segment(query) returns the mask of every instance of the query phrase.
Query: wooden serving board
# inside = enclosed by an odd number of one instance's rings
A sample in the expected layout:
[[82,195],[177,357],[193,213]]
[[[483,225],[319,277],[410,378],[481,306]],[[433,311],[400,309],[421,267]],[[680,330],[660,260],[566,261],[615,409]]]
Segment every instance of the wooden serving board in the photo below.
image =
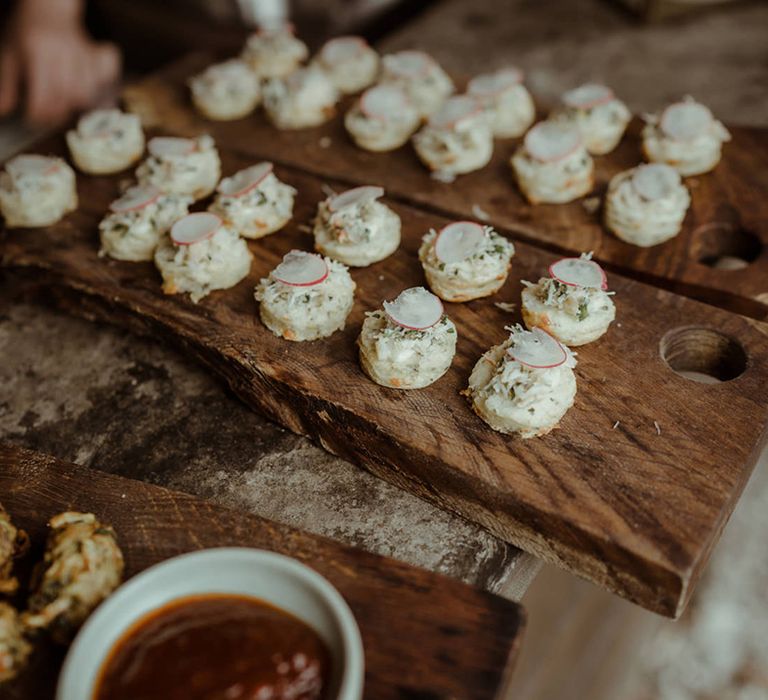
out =
[[[582,199],[565,205],[528,205],[514,184],[508,161],[520,140],[497,140],[493,161],[485,168],[446,185],[431,178],[410,145],[388,154],[373,154],[356,147],[346,133],[340,116],[320,128],[292,132],[276,130],[261,113],[238,122],[218,123],[205,120],[190,107],[185,79],[211,61],[209,57],[192,56],[125,91],[127,103],[149,123],[179,134],[211,133],[219,144],[255,158],[264,158],[353,184],[377,184],[385,187],[390,195],[452,217],[478,219],[477,207],[488,216],[491,224],[521,239],[536,242],[553,251],[576,252],[594,251],[595,257],[612,269],[759,319],[768,318],[768,153],[768,129],[730,127],[734,141],[725,145],[722,161],[710,175],[686,179],[693,201],[680,235],[665,244],[645,249],[621,242],[601,225],[602,210],[587,212]],[[616,152],[596,159],[596,184],[593,195],[601,198],[612,175],[640,163],[640,122],[636,118]],[[750,262],[744,269],[732,270],[711,267],[719,256],[740,257]],[[339,111],[343,113],[352,101],[347,99]]]
[[[185,552],[218,546],[245,546],[271,550],[299,559],[329,579],[347,600],[359,624],[366,654],[365,699],[459,698],[492,700],[505,684],[518,650],[525,623],[522,607],[512,602],[416,567],[340,545],[335,542],[163,488],[62,462],[51,457],[0,443],[0,499],[16,523],[30,534],[34,548],[22,564],[39,557],[45,542],[47,520],[56,513],[69,509],[91,512],[114,526],[126,560],[126,579],[160,561]],[[2,700],[42,700],[52,698],[63,650],[44,647],[37,651],[28,669],[12,684],[0,687]]]
[[[375,386],[359,369],[355,343],[364,315],[407,287],[425,283],[416,253],[422,234],[447,220],[400,203],[388,201],[403,219],[403,243],[398,253],[378,264],[351,273],[357,283],[356,302],[344,331],[314,343],[291,343],[274,336],[260,323],[252,290],[289,249],[313,246],[306,227],[322,197],[323,179],[280,166],[275,174],[299,190],[294,219],[283,232],[250,244],[255,256],[250,277],[233,289],[212,294],[196,306],[183,296],[164,297],[153,265],[124,263],[97,258],[97,224],[116,192],[119,178],[79,178],[81,208],[49,229],[3,232],[1,245],[3,265],[52,290],[57,302],[79,314],[101,319],[177,343],[220,375],[245,402],[297,433],[310,436],[332,452],[364,466],[400,486],[483,525],[502,538],[654,610],[673,616],[680,612],[752,468],[768,416],[764,393],[768,377],[768,339],[764,325],[613,274],[608,282],[616,291],[617,321],[602,340],[579,350],[578,397],[558,430],[543,438],[524,441],[494,432],[472,412],[460,392],[480,354],[506,337],[504,326],[520,318],[493,305],[496,300],[519,302],[521,279],[537,280],[556,256],[519,242],[509,281],[496,297],[446,308],[459,330],[457,355],[447,375],[425,390],[404,392]],[[669,331],[689,333],[677,348],[694,359],[712,347],[689,327],[716,329],[746,353],[745,371],[735,380],[712,386],[688,380],[673,372],[660,356],[660,343]],[[241,153],[222,151],[225,175],[253,162]],[[40,153],[64,149],[59,137],[37,148]],[[723,356],[721,369],[730,370],[733,358]]]

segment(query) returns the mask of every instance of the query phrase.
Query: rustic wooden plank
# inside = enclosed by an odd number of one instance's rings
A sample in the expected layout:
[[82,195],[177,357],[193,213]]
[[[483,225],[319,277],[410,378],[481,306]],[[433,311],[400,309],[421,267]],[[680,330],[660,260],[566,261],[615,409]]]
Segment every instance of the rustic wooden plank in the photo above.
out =
[[[262,114],[238,122],[222,124],[204,120],[190,109],[184,79],[208,61],[204,56],[191,56],[126,91],[127,104],[150,124],[175,133],[194,134],[209,131],[220,144],[256,158],[267,158],[311,172],[351,183],[381,184],[393,196],[446,215],[464,218],[477,218],[477,207],[488,215],[490,222],[517,238],[541,244],[552,251],[573,252],[594,251],[596,258],[610,268],[758,319],[768,318],[768,220],[765,203],[768,192],[768,170],[762,164],[768,160],[768,129],[730,127],[734,140],[725,146],[723,160],[711,174],[685,180],[692,192],[692,205],[679,236],[666,243],[646,250],[623,242],[606,231],[600,220],[601,211],[589,212],[581,200],[564,205],[528,205],[514,184],[508,162],[518,140],[497,141],[493,159],[487,167],[446,185],[431,178],[409,145],[389,154],[371,154],[352,144],[338,117],[322,127],[294,132],[279,131],[271,126]],[[593,196],[602,196],[612,175],[640,162],[640,123],[636,118],[616,152],[596,159],[596,184]],[[741,258],[750,264],[741,270],[718,269],[711,262],[722,255]]]
[[[445,222],[444,218],[389,201],[403,219],[403,246],[394,256],[370,268],[352,271],[359,290],[346,330],[315,344],[290,344],[270,334],[258,320],[252,288],[290,248],[312,246],[304,227],[322,196],[322,179],[279,166],[276,174],[299,189],[295,220],[281,233],[250,244],[256,256],[249,279],[229,291],[215,293],[196,306],[183,297],[162,297],[154,267],[97,259],[96,224],[116,191],[118,178],[79,178],[82,207],[57,226],[45,230],[4,232],[2,242],[3,263],[52,288],[71,310],[175,341],[226,380],[242,399],[295,432],[310,436],[332,452],[360,464],[392,482],[489,528],[494,534],[647,607],[671,616],[680,612],[752,468],[768,414],[763,396],[768,374],[768,338],[761,324],[612,274],[610,282],[617,293],[618,321],[603,340],[579,350],[578,399],[558,430],[542,439],[522,441],[496,434],[477,418],[459,394],[478,355],[504,337],[503,325],[520,319],[484,300],[447,307],[459,330],[458,353],[447,376],[425,390],[398,393],[370,383],[358,366],[354,342],[364,314],[405,287],[424,283],[416,252],[422,233]],[[668,331],[691,326],[713,328],[738,342],[747,356],[746,371],[737,378],[714,386],[693,382],[672,372],[659,355],[660,341]],[[538,279],[554,256],[520,242],[510,279],[496,299],[519,301],[520,279]],[[240,153],[223,151],[224,172],[229,173],[251,162]],[[40,149],[62,149],[56,139]]]
[[[181,493],[66,463],[54,458],[0,443],[0,491],[2,502],[17,523],[31,535],[35,555],[43,548],[48,517],[65,509],[91,511],[114,526],[126,559],[126,578],[158,562],[184,552],[219,546],[248,546],[276,551],[304,562],[329,579],[350,604],[361,630],[366,656],[365,698],[493,698],[507,679],[517,653],[524,626],[524,612],[519,605],[445,577],[380,556],[373,555],[251,515],[242,514]],[[32,667],[9,687],[0,690],[0,697],[10,700],[51,698],[62,650],[44,649],[34,657]]]

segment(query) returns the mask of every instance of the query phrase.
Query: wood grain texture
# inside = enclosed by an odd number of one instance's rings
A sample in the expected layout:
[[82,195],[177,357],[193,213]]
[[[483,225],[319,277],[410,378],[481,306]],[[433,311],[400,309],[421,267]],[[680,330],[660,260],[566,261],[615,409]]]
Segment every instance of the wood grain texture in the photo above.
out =
[[[4,232],[1,246],[4,265],[53,290],[60,304],[81,315],[101,319],[177,343],[223,378],[245,402],[297,433],[310,436],[332,452],[364,466],[397,485],[483,525],[502,538],[654,610],[670,615],[679,614],[752,468],[768,414],[763,392],[768,380],[768,338],[761,324],[613,274],[608,282],[616,292],[618,320],[602,340],[579,350],[578,399],[557,430],[542,439],[523,441],[495,433],[476,417],[460,394],[479,355],[506,336],[503,326],[520,319],[492,305],[497,300],[519,302],[520,279],[539,279],[555,256],[519,242],[509,281],[495,298],[446,307],[459,329],[457,356],[447,375],[425,390],[400,392],[373,385],[358,367],[355,342],[364,314],[406,287],[424,283],[416,252],[422,233],[446,223],[441,217],[389,201],[403,220],[403,246],[391,259],[352,273],[358,285],[356,302],[345,330],[315,343],[289,343],[273,336],[259,321],[252,288],[292,247],[311,248],[312,240],[305,227],[322,195],[322,179],[280,166],[275,174],[299,190],[294,220],[283,232],[250,244],[255,256],[250,277],[233,289],[213,294],[196,306],[183,297],[162,297],[153,265],[114,262],[96,257],[96,225],[116,191],[118,178],[79,178],[81,208],[58,225],[45,230]],[[715,385],[695,383],[672,372],[659,355],[659,344],[668,331],[690,326],[712,328],[739,342],[748,356],[746,371],[735,380]],[[223,151],[224,172],[228,174],[253,162],[242,154]],[[55,151],[63,146],[56,138],[38,150]]]
[[[322,127],[294,132],[279,131],[270,125],[261,113],[247,119],[223,124],[203,120],[190,107],[185,85],[185,78],[207,63],[206,57],[191,56],[126,91],[127,103],[148,122],[175,133],[211,133],[220,144],[255,158],[265,158],[354,184],[378,184],[385,187],[390,195],[449,216],[476,219],[478,206],[498,228],[524,240],[536,242],[553,251],[570,252],[594,251],[595,257],[611,269],[758,319],[768,318],[768,172],[768,129],[732,127],[733,141],[725,145],[721,164],[710,174],[686,179],[693,201],[679,236],[666,243],[646,250],[623,242],[608,232],[601,223],[602,209],[589,213],[581,200],[564,205],[528,205],[514,183],[508,161],[519,140],[497,140],[493,159],[487,167],[446,184],[433,180],[418,160],[410,144],[388,154],[372,154],[356,147],[345,132],[340,116]],[[616,152],[596,159],[596,183],[592,196],[602,196],[612,175],[640,163],[640,122],[636,118]],[[741,270],[718,269],[702,261],[722,255],[747,257],[751,263]]]
[[[420,700],[424,698],[467,698],[491,700],[506,682],[517,653],[524,626],[524,614],[519,605],[439,575],[246,514],[239,513],[181,493],[62,462],[54,458],[0,443],[0,491],[2,502],[17,523],[31,535],[36,555],[43,549],[48,518],[65,509],[90,511],[114,526],[126,560],[126,579],[158,562],[181,553],[217,546],[244,546],[272,550],[300,560],[328,578],[350,604],[361,630],[366,658],[365,698],[392,698]],[[0,698],[7,700],[44,700],[52,697],[61,650],[40,649],[29,671],[8,687],[0,688]]]

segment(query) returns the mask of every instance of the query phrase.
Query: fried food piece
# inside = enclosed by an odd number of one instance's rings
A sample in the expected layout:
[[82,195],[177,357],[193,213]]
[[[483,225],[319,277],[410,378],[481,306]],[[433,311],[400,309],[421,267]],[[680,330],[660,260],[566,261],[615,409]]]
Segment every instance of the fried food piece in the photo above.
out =
[[20,617],[15,609],[6,603],[0,602],[0,684],[15,677],[24,666],[32,649],[30,643],[25,639],[23,626]]
[[17,529],[11,521],[10,517],[0,503],[0,595],[13,595],[18,587],[18,580],[11,575],[14,557],[18,556],[27,549],[28,541],[26,533]]
[[124,560],[112,527],[99,522],[92,513],[65,512],[55,516],[49,523],[51,530],[34,592],[29,601],[29,610],[23,614],[23,622],[30,630],[46,628],[55,641],[65,643],[69,641],[95,607],[107,597],[120,583],[124,567]]

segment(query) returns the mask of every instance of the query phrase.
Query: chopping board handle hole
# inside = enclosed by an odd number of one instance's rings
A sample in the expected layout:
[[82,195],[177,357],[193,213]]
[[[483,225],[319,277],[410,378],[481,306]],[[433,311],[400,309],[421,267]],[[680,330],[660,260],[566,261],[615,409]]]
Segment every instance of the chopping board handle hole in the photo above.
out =
[[665,363],[676,373],[688,379],[704,383],[717,383],[732,380],[741,375],[747,369],[747,355],[741,344],[717,330],[704,327],[679,327],[671,330],[665,334],[660,343],[660,354]]
[[700,264],[719,270],[731,271],[744,269],[759,257],[763,249],[763,245],[759,237],[736,223],[727,221],[707,223],[693,230],[691,253]]

